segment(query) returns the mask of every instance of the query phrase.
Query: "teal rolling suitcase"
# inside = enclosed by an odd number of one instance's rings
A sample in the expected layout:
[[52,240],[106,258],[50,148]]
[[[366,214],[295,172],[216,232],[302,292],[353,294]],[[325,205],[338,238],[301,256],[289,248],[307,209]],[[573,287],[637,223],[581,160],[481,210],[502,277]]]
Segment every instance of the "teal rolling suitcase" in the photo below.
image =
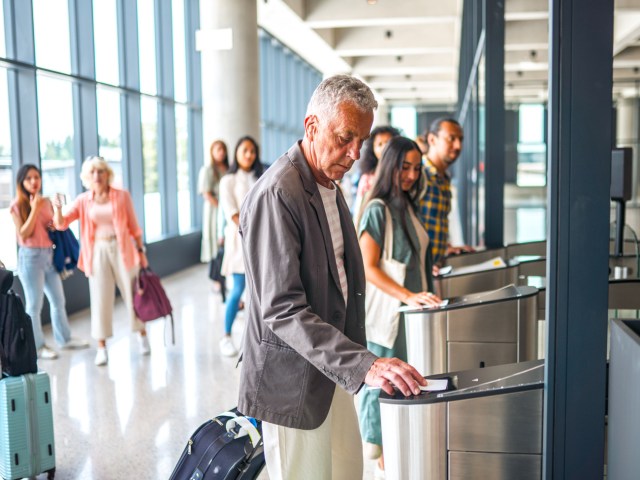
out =
[[10,480],[35,476],[44,472],[48,472],[48,478],[53,479],[55,472],[55,458],[53,420],[49,377],[44,371],[39,373],[3,378],[0,382],[0,478]]

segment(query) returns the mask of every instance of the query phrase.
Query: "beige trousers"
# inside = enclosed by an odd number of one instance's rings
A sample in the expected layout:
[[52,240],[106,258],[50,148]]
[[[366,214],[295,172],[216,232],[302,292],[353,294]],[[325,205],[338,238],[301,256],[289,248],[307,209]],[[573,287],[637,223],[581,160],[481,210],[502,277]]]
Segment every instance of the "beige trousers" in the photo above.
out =
[[266,464],[270,480],[346,480],[363,479],[363,460],[362,447],[353,396],[349,394],[340,387],[336,387],[328,416],[321,426],[313,430],[303,430],[284,427],[264,422],[262,424]]
[[144,325],[135,315],[133,308],[133,284],[139,268],[135,267],[128,271],[118,249],[117,242],[114,238],[113,240],[96,240],[94,244],[92,274],[89,278],[91,318],[91,334],[94,339],[101,340],[113,337],[113,312],[115,301],[115,286],[117,285],[120,292],[130,319],[131,331],[139,331],[144,329]]

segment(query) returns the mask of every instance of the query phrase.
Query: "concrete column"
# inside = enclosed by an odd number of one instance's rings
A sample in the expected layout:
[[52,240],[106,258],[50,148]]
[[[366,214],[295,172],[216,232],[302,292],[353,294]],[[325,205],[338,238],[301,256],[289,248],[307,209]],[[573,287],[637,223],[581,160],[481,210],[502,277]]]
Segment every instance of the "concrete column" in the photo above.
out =
[[372,129],[378,126],[385,126],[390,125],[390,108],[389,104],[385,103],[380,103],[375,113],[374,117],[374,121],[372,127]]
[[243,135],[251,135],[260,143],[260,130],[259,126],[260,112],[259,55],[257,16],[256,0],[201,0],[199,42],[198,47],[201,53],[204,155],[208,159],[209,146],[213,140],[220,138],[228,144],[230,161],[236,141]]

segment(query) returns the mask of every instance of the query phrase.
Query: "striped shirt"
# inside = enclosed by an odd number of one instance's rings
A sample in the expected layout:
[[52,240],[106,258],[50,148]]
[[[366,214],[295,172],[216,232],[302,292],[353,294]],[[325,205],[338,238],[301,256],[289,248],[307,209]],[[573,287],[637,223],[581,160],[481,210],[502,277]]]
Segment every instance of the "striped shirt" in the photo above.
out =
[[442,259],[446,252],[448,243],[449,231],[448,216],[451,209],[451,179],[449,173],[440,174],[435,166],[427,158],[424,170],[426,178],[426,185],[425,194],[420,203],[420,217],[428,233],[432,247],[433,261],[435,263]]
[[337,203],[337,189],[334,185],[331,190],[319,184],[318,187],[322,199],[328,223],[336,261],[340,284],[345,303],[347,303],[348,291],[347,279],[344,262],[344,242],[343,235]]

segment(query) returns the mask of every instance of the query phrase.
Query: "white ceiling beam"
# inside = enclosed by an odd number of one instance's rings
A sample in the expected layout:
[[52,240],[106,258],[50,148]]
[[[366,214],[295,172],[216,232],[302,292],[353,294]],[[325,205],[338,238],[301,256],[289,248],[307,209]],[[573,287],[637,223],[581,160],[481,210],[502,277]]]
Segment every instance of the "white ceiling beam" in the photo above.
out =
[[313,30],[306,26],[300,17],[287,5],[281,0],[270,0],[266,3],[261,0],[257,0],[258,14],[258,24],[284,44],[299,55],[326,76],[338,73],[348,73],[352,71],[349,64],[337,54],[325,40]]
[[549,4],[548,0],[509,0],[505,2],[505,16],[509,15],[528,14],[539,14],[543,13],[548,14]]
[[548,49],[544,48],[546,49],[536,50],[534,55],[531,54],[531,51],[518,50],[510,51],[505,52],[505,64],[514,64],[522,62],[548,62]]
[[535,71],[515,71],[511,70],[505,72],[505,82],[526,81],[548,81],[548,72],[539,70]]
[[380,0],[374,5],[370,5],[364,0],[306,0],[304,20],[311,26],[333,27],[368,24],[367,22],[377,23],[382,19],[391,19],[391,21],[401,21],[413,18],[435,19],[445,17],[457,17],[459,13],[457,2],[448,0],[439,2],[419,0]]
[[519,21],[507,22],[505,25],[505,41],[506,49],[526,45],[539,44],[546,45],[548,42],[548,22],[544,20],[534,20],[530,21]]
[[626,48],[636,42],[640,36],[640,12],[636,11],[628,11],[624,12],[617,10],[614,14],[614,40],[613,55],[615,56],[620,53]]
[[544,62],[531,62],[529,63],[522,63],[510,65],[509,64],[505,65],[505,72],[516,72],[520,71],[524,72],[527,71],[539,71],[548,72],[548,63]]
[[338,52],[364,48],[382,50],[404,48],[408,47],[438,49],[452,49],[454,37],[454,24],[438,25],[428,29],[422,26],[410,25],[396,28],[370,27],[343,29],[336,29],[335,35],[336,41],[335,47]]
[[379,76],[387,76],[421,75],[444,74],[448,75],[453,82],[457,73],[454,69],[437,66],[429,67],[424,65],[423,67],[395,68],[382,68],[374,67],[363,69],[354,68],[354,72],[364,77]]
[[354,57],[352,66],[357,69],[364,69],[372,67],[383,67],[393,68],[430,66],[433,65],[445,66],[451,69],[457,68],[457,61],[451,51],[444,53],[439,53],[415,55],[403,55]]
[[383,82],[389,81],[426,82],[434,81],[439,82],[451,82],[451,74],[447,72],[448,73],[434,73],[425,75],[423,74],[407,74],[381,75],[379,76],[375,75],[365,76],[368,83]]
[[414,81],[402,79],[395,81],[386,81],[382,80],[378,81],[367,81],[368,85],[379,90],[404,90],[419,89],[417,90],[436,89],[453,88],[451,81]]
[[420,17],[411,16],[407,17],[398,17],[362,19],[340,19],[324,21],[306,21],[307,25],[312,28],[345,28],[368,27],[373,27],[378,26],[389,27],[411,25],[420,25],[427,27],[431,25],[444,24],[450,24],[456,21],[457,17],[453,16],[439,17]]

